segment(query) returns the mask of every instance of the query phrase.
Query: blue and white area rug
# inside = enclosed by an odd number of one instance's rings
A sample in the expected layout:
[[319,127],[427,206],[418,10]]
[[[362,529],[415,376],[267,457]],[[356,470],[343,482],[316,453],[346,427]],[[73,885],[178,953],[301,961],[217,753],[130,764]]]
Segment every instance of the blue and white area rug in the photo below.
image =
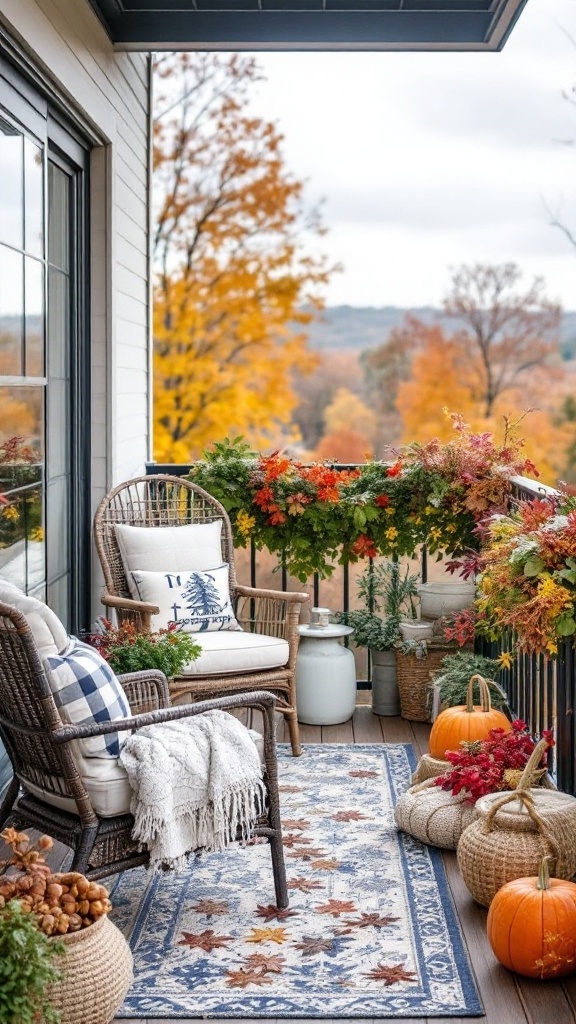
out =
[[143,868],[123,873],[112,890],[113,920],[131,939],[136,977],[118,1018],[249,1017],[289,1018],[477,1016],[483,1014],[439,853],[395,829],[392,805],[409,784],[414,759],[411,746],[401,745],[310,745],[299,759],[282,746],[279,753],[283,828],[290,901],[289,911],[276,910],[269,848],[266,842],[194,859],[184,873],[148,876]]

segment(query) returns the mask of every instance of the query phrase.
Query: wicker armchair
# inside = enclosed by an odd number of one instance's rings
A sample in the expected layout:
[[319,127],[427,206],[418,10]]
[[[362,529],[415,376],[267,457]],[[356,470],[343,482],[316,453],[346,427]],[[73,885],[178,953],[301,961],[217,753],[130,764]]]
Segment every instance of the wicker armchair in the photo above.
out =
[[[72,740],[118,731],[118,722],[77,726],[63,725],[31,632],[24,615],[10,606],[0,602],[0,735],[12,762],[14,777],[0,808],[0,830],[10,815],[18,826],[31,827],[50,835],[75,851],[71,868],[96,879],[147,862],[148,856],[131,837],[133,818],[129,812],[106,818],[97,814],[78,771],[72,750]],[[274,724],[274,696],[265,692],[240,694],[180,707],[170,707],[166,676],[157,671],[130,673],[119,677],[134,715],[122,724],[132,731],[146,725],[190,717],[215,708],[231,711],[238,708],[256,708],[262,713],[264,725],[264,761],[266,793],[266,813],[254,828],[254,835],[266,837],[270,843],[276,900],[278,907],[286,907],[288,902],[280,820]],[[54,805],[71,801],[75,801],[77,814]],[[40,790],[47,799],[40,799],[37,794]]]
[[150,629],[150,617],[158,612],[157,606],[134,600],[130,595],[125,570],[114,530],[115,524],[154,527],[209,523],[222,519],[222,556],[229,566],[230,593],[239,624],[246,631],[286,639],[290,657],[279,667],[247,672],[176,677],[169,682],[172,703],[211,698],[229,693],[238,693],[264,689],[275,694],[278,709],[287,719],[292,750],[295,756],[301,753],[297,715],[295,673],[299,637],[298,628],[301,605],[310,599],[306,593],[258,589],[239,585],[235,575],[233,539],[229,517],[223,506],[203,489],[188,480],[167,475],[154,475],[134,479],[117,486],[101,501],[94,518],[95,543],[103,570],[106,588],[101,599],[105,607],[115,611],[119,622],[134,621],[141,629]]

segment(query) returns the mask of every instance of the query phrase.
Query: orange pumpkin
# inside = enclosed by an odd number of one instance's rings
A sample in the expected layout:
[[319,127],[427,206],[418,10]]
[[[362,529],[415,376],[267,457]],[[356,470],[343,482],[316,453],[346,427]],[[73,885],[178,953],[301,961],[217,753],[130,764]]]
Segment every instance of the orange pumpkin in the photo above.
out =
[[576,971],[576,883],[549,877],[548,857],[544,857],[538,876],[518,878],[505,884],[497,892],[490,906],[487,921],[487,934],[492,949],[497,959],[507,968],[527,977],[543,979],[560,977]]
[[[473,741],[486,739],[491,729],[501,728],[508,732],[511,728],[511,723],[503,712],[492,708],[488,684],[482,676],[476,674],[470,678],[467,690],[467,704],[448,708],[440,713],[433,724],[429,739],[429,750],[432,757],[445,759],[446,751],[457,750],[462,741]],[[473,700],[474,681],[478,681],[480,692],[481,706],[474,706]]]

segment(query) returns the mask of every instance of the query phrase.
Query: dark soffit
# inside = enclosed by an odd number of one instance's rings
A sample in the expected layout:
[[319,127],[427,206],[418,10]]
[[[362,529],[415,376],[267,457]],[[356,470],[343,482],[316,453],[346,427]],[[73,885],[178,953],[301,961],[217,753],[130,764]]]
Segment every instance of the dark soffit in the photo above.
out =
[[125,50],[332,50],[495,51],[501,49],[528,0],[89,0],[117,48]]

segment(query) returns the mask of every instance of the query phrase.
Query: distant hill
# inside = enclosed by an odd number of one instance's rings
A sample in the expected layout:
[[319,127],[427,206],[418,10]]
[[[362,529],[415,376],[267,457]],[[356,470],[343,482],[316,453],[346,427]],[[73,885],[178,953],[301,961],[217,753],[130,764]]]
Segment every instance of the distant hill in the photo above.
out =
[[[454,319],[444,317],[441,310],[433,307],[407,308],[389,306],[385,307],[357,307],[344,305],[327,307],[323,312],[320,319],[312,323],[307,329],[309,334],[311,347],[317,350],[330,349],[362,350],[376,347],[384,342],[393,328],[401,324],[405,316],[410,313],[426,323],[441,323],[449,333],[458,325]],[[576,311],[563,313],[562,328],[562,351],[565,359],[576,358]]]

